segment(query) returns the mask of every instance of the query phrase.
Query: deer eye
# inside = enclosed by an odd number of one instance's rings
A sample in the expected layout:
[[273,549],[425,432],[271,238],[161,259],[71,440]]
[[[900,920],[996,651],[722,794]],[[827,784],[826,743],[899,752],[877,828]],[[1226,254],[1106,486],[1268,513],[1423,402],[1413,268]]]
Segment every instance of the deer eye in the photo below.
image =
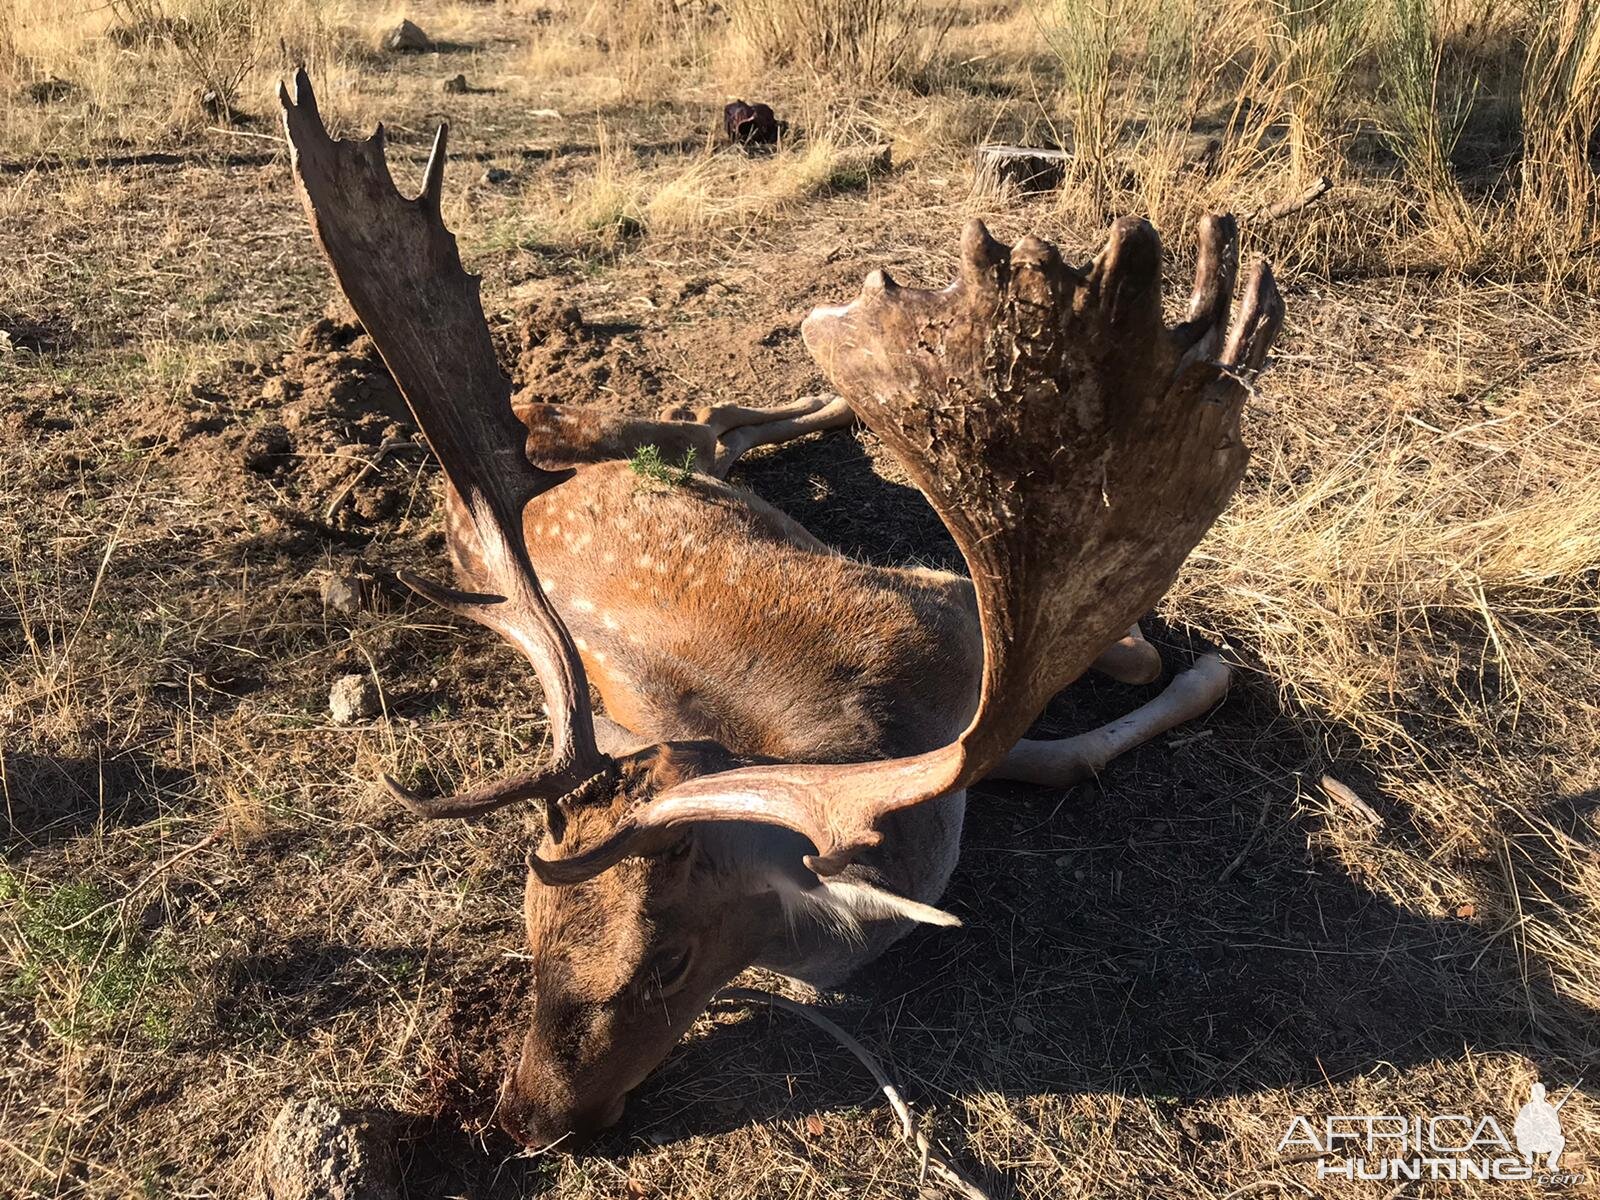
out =
[[664,997],[678,990],[686,980],[693,960],[693,947],[682,947],[664,951],[655,956],[645,974],[644,987],[646,993],[654,997]]

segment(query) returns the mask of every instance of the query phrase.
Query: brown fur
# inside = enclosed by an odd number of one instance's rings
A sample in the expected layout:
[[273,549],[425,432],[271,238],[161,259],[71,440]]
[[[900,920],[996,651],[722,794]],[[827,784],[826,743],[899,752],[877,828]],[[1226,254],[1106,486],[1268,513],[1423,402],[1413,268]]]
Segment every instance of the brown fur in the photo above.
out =
[[[569,857],[603,842],[637,805],[679,782],[751,761],[806,762],[868,761],[923,752],[951,742],[976,708],[984,655],[971,581],[945,571],[873,567],[839,554],[760,498],[702,473],[672,483],[641,475],[620,459],[644,444],[661,444],[668,460],[688,449],[702,465],[715,457],[717,409],[694,413],[705,421],[630,422],[584,408],[531,405],[516,409],[529,431],[527,454],[545,467],[576,466],[574,477],[534,499],[524,511],[524,537],[537,575],[573,639],[609,718],[648,748],[623,759],[621,784],[593,802],[560,805],[561,828],[543,840],[541,857]],[[856,916],[828,905],[794,911],[794,897],[831,895],[800,867],[806,840],[779,829],[696,827],[573,887],[549,887],[529,874],[524,906],[534,981],[522,1048],[502,1093],[498,1120],[519,1140],[537,1146],[614,1122],[626,1095],[661,1061],[719,988],[752,963],[825,985],[868,962],[912,926],[889,911]],[[884,847],[848,869],[839,884],[931,904],[954,865],[965,806],[961,793],[884,819]],[[446,488],[447,535],[458,578],[469,589],[488,588],[474,528],[457,493]],[[1096,664],[1126,677],[1150,677],[1155,654],[1147,644],[1129,639]],[[656,984],[659,963],[687,952],[690,967],[665,995]]]
[[[527,506],[524,531],[535,570],[571,634],[611,718],[643,739],[712,739],[742,757],[768,757],[784,761],[852,761],[921,752],[947,727],[959,728],[971,714],[981,653],[970,583],[946,572],[864,566],[829,549],[793,521],[748,493],[703,475],[672,485],[640,477],[619,461],[593,465]],[[458,500],[451,498],[451,549],[466,586],[479,586],[475,542]]]

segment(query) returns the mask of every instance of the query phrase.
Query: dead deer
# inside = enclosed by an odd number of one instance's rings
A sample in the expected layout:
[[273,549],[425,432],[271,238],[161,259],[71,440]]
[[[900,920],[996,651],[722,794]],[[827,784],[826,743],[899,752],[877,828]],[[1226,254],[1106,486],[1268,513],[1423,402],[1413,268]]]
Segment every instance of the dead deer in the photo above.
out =
[[[1050,699],[1092,665],[1144,677],[1155,652],[1139,641],[1106,650],[1159,599],[1244,472],[1240,409],[1280,327],[1283,308],[1266,263],[1252,267],[1236,321],[1229,321],[1239,251],[1232,217],[1205,218],[1188,319],[1170,329],[1161,320],[1161,243],[1147,222],[1121,219],[1092,263],[1077,269],[1035,237],[1006,248],[974,220],[961,237],[959,278],[941,292],[905,287],[876,270],[850,305],[815,309],[803,324],[804,342],[850,408],[894,453],[952,533],[971,575],[862,565],[828,548],[774,508],[716,478],[715,465],[753,441],[778,440],[842,419],[832,402],[807,401],[780,413],[728,408],[654,428],[585,410],[514,414],[478,295],[439,213],[447,131],[441,127],[416,200],[400,196],[386,166],[381,129],[365,142],[330,139],[303,71],[281,96],[299,190],[337,281],[395,377],[447,477],[447,532],[460,588],[407,577],[420,595],[501,634],[529,659],[549,709],[549,759],[534,770],[435,800],[388,785],[404,806],[426,817],[467,817],[520,801],[542,805],[547,834],[530,859],[524,906],[533,979],[523,1046],[502,1087],[498,1122],[530,1146],[605,1127],[724,983],[753,963],[814,984],[839,980],[917,923],[956,924],[935,906],[956,864],[968,785],[990,776],[1063,786],[1219,701],[1229,674],[1216,657],[1204,658],[1143,708],[1084,736],[1042,743],[1023,736]],[[640,479],[620,457],[631,443],[666,438],[714,469],[666,486]],[[594,680],[610,720],[592,712],[588,682]]]

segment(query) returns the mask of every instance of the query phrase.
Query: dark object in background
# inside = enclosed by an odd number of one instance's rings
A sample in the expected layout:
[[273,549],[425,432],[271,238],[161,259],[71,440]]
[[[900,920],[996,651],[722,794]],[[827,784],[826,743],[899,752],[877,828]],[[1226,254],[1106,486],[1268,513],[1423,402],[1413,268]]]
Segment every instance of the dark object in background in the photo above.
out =
[[740,99],[727,105],[724,111],[724,126],[730,142],[741,145],[775,145],[779,140],[780,126],[771,108],[765,104],[748,105]]
[[380,38],[380,50],[399,53],[425,53],[434,50],[433,42],[418,25],[409,19],[404,19]]
[[77,91],[76,85],[66,80],[53,77],[48,77],[27,85],[25,91],[28,97],[33,103],[42,105],[67,99]]

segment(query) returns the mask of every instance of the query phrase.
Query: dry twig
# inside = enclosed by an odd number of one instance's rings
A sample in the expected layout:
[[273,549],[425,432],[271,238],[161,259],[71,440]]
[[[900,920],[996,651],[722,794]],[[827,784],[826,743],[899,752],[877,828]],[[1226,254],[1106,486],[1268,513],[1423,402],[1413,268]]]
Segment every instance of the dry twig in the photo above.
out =
[[1328,176],[1319,176],[1315,181],[1300,193],[1277,203],[1258,209],[1254,215],[1257,220],[1268,221],[1279,220],[1301,211],[1324,197],[1332,190],[1333,184]]

